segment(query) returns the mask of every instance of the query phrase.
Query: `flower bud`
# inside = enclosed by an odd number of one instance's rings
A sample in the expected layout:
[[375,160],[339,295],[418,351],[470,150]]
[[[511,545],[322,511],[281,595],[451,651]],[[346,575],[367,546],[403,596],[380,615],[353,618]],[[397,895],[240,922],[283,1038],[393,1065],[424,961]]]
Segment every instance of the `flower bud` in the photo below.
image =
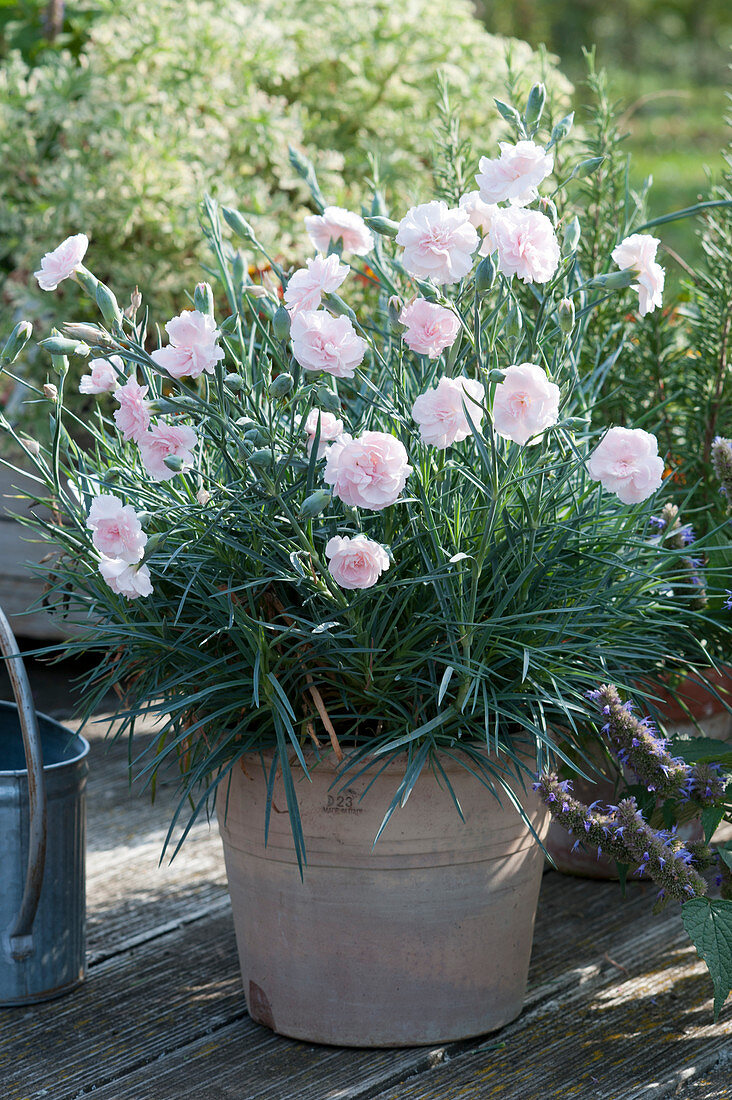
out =
[[223,380],[225,385],[231,392],[236,393],[240,392],[244,386],[244,381],[238,373],[233,372],[225,375]]
[[235,425],[241,429],[258,427],[257,422],[250,417],[246,416],[242,416],[235,421]]
[[506,376],[505,372],[497,368],[493,368],[488,373],[488,381],[492,383],[500,383],[504,381]]
[[46,398],[51,401],[57,401],[58,397],[58,389],[54,384],[50,383],[43,384],[43,393]]
[[338,315],[342,315],[348,317],[354,323],[359,323],[355,313],[340,296],[334,293],[328,293],[324,295],[324,302],[332,312]]
[[13,363],[20,354],[26,345],[32,334],[32,326],[30,322],[22,321],[17,324],[13,329],[0,355],[0,369]]
[[325,410],[333,412],[339,411],[341,407],[339,396],[325,385],[319,385],[316,391],[318,402]]
[[256,425],[254,425],[245,431],[243,437],[245,441],[253,446],[259,444],[265,444],[267,441],[267,435]]
[[[145,548],[143,561],[147,561],[159,548],[167,540],[167,532],[158,532],[149,536]],[[170,456],[162,461],[169,466],[168,458],[174,458],[177,456]],[[174,469],[170,465],[169,468]]]
[[89,349],[87,345],[81,342],[64,337],[59,334],[44,339],[39,342],[39,346],[41,346],[53,356],[74,355],[80,355],[84,356],[89,354]]
[[271,448],[262,448],[252,452],[249,458],[250,465],[261,467],[269,466],[273,463],[275,456]]
[[97,304],[106,323],[112,327],[121,326],[122,316],[116,298],[111,290],[103,284],[99,283],[96,290],[96,298]]
[[165,457],[163,461],[166,467],[172,471],[178,472],[182,469],[183,465],[181,457],[177,455],[172,454]]
[[318,489],[305,499],[300,508],[300,517],[312,518],[322,513],[328,506],[332,499],[332,495],[330,491],[323,489]]
[[387,311],[391,328],[394,333],[400,334],[407,328],[400,322],[400,317],[403,307],[401,300],[397,295],[392,295],[388,300],[387,307]]
[[573,432],[586,430],[590,423],[588,419],[577,417],[571,417],[561,422],[560,426],[568,430]]
[[227,224],[238,237],[248,242],[254,243],[256,240],[254,232],[250,224],[238,211],[224,206],[221,208],[224,219]]
[[474,280],[476,295],[483,296],[490,292],[495,282],[497,272],[495,264],[490,256],[486,256],[481,260],[476,269]]
[[246,273],[246,268],[244,258],[241,252],[237,251],[232,262],[232,275],[236,286],[243,287]]
[[177,401],[164,398],[158,398],[148,403],[148,411],[153,414],[181,413],[181,408]]
[[599,288],[607,290],[623,289],[629,286],[638,279],[638,271],[633,268],[629,268],[619,271],[615,271],[605,274],[599,275],[590,280],[585,284],[585,288]]
[[572,127],[574,119],[574,112],[572,112],[560,120],[554,127],[551,134],[549,146],[556,144],[565,138],[570,131]]
[[214,300],[212,288],[208,282],[202,282],[196,285],[194,292],[194,303],[195,309],[202,313],[210,316],[214,316]]
[[261,284],[253,283],[244,285],[243,292],[247,297],[258,299],[268,298],[270,294],[269,290]]
[[516,128],[519,133],[524,133],[523,121],[518,111],[513,107],[494,97],[494,102],[498,111],[504,119]]
[[80,341],[93,346],[98,346],[117,347],[116,342],[100,327],[94,324],[80,323],[67,323],[62,326],[63,330],[67,337]]
[[21,442],[29,453],[36,458],[40,454],[41,448],[40,443],[34,439],[30,438],[22,438]]
[[544,213],[550,220],[556,229],[559,219],[558,212],[555,204],[549,197],[540,197],[540,204]]
[[202,488],[197,491],[196,495],[196,499],[199,504],[204,507],[208,504],[211,498],[211,494],[205,489]]
[[377,234],[392,239],[396,237],[399,230],[399,223],[383,216],[372,216],[364,218],[366,225]]
[[80,264],[75,270],[72,277],[90,297],[96,298],[96,293],[99,283],[95,276],[86,268]]
[[283,343],[288,339],[290,331],[290,317],[288,311],[284,306],[280,305],[275,312],[272,321],[272,326],[274,335],[277,340]]
[[288,373],[280,373],[272,382],[269,388],[269,393],[271,397],[276,399],[285,397],[292,390],[294,383],[293,377]]
[[529,93],[526,110],[524,114],[524,123],[528,131],[535,131],[538,126],[540,120],[543,112],[546,100],[546,86],[542,83],[536,83],[532,87]]
[[223,320],[219,327],[219,331],[223,334],[231,334],[236,330],[238,318],[238,314],[232,314]]
[[138,287],[136,286],[130,297],[130,307],[134,314],[140,309],[143,299]]
[[584,178],[594,173],[600,166],[606,158],[603,156],[585,159],[574,170],[573,175],[580,179]]
[[575,309],[574,304],[570,298],[563,298],[560,302],[557,310],[559,327],[563,334],[568,335],[573,331],[575,320]]
[[562,255],[567,256],[575,253],[579,244],[581,236],[581,227],[578,218],[575,216],[566,227],[564,233],[562,247]]
[[716,476],[720,483],[722,491],[732,505],[732,440],[719,436],[713,440],[711,451],[711,461]]

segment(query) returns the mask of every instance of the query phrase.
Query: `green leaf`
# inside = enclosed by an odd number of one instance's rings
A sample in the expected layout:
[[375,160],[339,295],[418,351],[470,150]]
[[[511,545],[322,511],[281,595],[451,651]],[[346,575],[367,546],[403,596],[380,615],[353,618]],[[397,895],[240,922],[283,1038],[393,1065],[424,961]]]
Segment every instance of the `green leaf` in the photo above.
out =
[[438,693],[438,706],[440,706],[449,685],[450,680],[454,672],[454,667],[449,664],[446,668],[441,680]]
[[714,1017],[716,1021],[727,997],[732,989],[732,901],[720,899],[694,898],[683,904],[681,913],[684,926],[698,953],[706,964],[714,985]]
[[716,848],[717,853],[724,864],[732,871],[732,840],[722,845],[718,845]]
[[701,821],[704,831],[705,843],[709,843],[713,835],[724,816],[725,812],[724,807],[708,807],[701,812]]
[[727,770],[732,770],[732,748],[726,742],[703,736],[680,739],[672,739],[670,743],[670,750],[672,755],[679,756],[688,764],[712,762],[717,763]]

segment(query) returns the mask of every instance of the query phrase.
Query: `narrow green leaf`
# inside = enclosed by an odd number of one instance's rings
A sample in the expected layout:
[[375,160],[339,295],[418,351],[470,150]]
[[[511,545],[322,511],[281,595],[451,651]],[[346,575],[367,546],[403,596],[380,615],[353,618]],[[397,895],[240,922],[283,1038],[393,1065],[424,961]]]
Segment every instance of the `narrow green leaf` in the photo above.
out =
[[452,676],[454,672],[454,668],[452,665],[448,665],[445,670],[440,683],[438,693],[438,706],[440,706],[447,690]]

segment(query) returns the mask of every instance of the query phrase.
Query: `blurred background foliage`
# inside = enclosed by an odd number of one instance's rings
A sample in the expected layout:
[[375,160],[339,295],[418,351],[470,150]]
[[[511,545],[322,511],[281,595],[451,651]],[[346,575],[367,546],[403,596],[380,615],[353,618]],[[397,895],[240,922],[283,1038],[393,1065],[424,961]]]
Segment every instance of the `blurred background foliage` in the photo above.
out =
[[[88,262],[125,305],[136,283],[157,319],[180,310],[207,257],[200,243],[196,206],[206,191],[257,221],[258,230],[287,261],[309,254],[302,220],[311,202],[308,190],[289,166],[288,144],[305,151],[315,161],[328,202],[360,208],[373,155],[385,189],[400,205],[414,201],[416,179],[423,197],[430,187],[427,165],[439,95],[436,73],[445,71],[462,114],[464,130],[489,151],[502,131],[493,96],[525,95],[535,78],[547,79],[553,108],[567,112],[572,88],[548,60],[516,41],[506,57],[506,41],[486,32],[467,0],[359,0],[358,7],[332,0],[166,0],[98,0],[95,5],[25,3],[3,8],[5,57],[0,66],[0,140],[5,164],[0,179],[0,274],[5,324],[22,316],[47,329],[56,318],[69,315],[74,288],[43,296],[31,277],[41,255],[70,233],[84,231],[92,238]],[[48,20],[52,7],[60,17],[54,35]]]
[[[597,64],[609,71],[611,97],[618,102],[618,127],[628,133],[624,148],[632,155],[631,180],[637,187],[650,175],[654,181],[648,202],[649,213],[654,216],[693,204],[708,188],[708,172],[717,183],[724,166],[722,152],[729,143],[728,109],[729,67],[732,60],[732,2],[728,0],[615,0],[611,3],[583,0],[476,0],[477,13],[492,33],[518,36],[531,44],[543,43],[560,58],[560,67],[576,85],[575,100],[578,106],[587,95],[582,49],[596,46]],[[664,242],[692,264],[702,257],[692,222],[679,222],[664,228]],[[577,119],[582,122],[583,112],[579,106]]]

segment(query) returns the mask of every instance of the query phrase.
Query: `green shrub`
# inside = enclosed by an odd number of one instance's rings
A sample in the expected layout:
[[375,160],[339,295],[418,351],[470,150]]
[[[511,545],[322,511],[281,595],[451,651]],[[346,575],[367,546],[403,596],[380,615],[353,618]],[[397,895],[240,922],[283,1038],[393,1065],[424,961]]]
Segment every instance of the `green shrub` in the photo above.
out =
[[[5,160],[0,186],[0,265],[3,281],[3,327],[23,316],[45,333],[61,315],[68,316],[68,292],[41,296],[31,275],[42,254],[73,232],[85,231],[92,240],[90,256],[102,279],[114,275],[121,301],[139,284],[145,301],[158,316],[174,313],[207,257],[197,227],[197,203],[206,191],[252,217],[287,260],[311,250],[301,226],[310,195],[287,161],[288,143],[303,149],[315,160],[328,201],[360,207],[371,153],[378,156],[384,187],[400,202],[413,198],[414,178],[429,186],[425,167],[438,100],[437,71],[445,70],[462,114],[464,131],[480,149],[490,150],[500,133],[492,98],[524,94],[534,79],[546,80],[557,111],[565,109],[570,86],[548,61],[521,42],[508,42],[487,33],[464,0],[362,0],[357,9],[329,0],[249,0],[158,0],[131,0],[121,7],[106,0],[77,59],[68,52],[47,50],[32,69],[14,52],[0,71],[0,136]],[[42,366],[27,368],[40,377]]]

